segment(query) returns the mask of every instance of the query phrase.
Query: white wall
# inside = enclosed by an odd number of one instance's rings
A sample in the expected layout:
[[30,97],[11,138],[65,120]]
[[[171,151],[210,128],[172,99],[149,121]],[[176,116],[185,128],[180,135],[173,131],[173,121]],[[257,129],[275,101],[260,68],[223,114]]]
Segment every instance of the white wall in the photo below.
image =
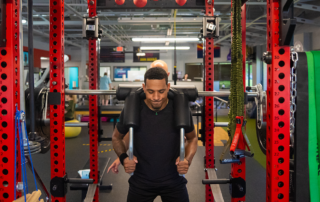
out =
[[[185,64],[188,63],[203,63],[203,59],[197,59],[197,48],[196,44],[189,44],[190,46],[190,50],[177,50],[177,71],[182,71],[182,74],[186,73],[185,72]],[[100,66],[111,66],[111,75],[113,75],[113,66],[145,66],[149,67],[150,66],[152,62],[133,62],[133,53],[128,53],[126,54],[125,55],[125,63],[101,63]],[[171,76],[172,76],[174,69],[174,51],[170,50],[166,52],[168,53],[160,53],[160,59],[165,61],[168,65],[168,70],[171,74]],[[214,58],[214,62],[226,62],[227,60],[227,56],[229,52],[230,47],[221,47],[221,57],[219,58]],[[133,51],[133,47],[131,46],[127,46],[126,49],[128,51]],[[169,77],[170,81],[172,77]]]
[[[85,86],[84,82],[85,82],[86,65],[85,65],[88,60],[88,49],[86,44],[84,40],[83,48],[75,47],[69,47],[65,48],[65,54],[71,55],[71,60],[65,63],[65,67],[79,67],[79,87],[81,88]],[[183,75],[185,72],[185,63],[203,63],[203,59],[197,59],[197,44],[193,43],[194,44],[183,44],[190,46],[190,50],[177,50],[177,71],[182,71]],[[111,75],[113,75],[113,66],[145,66],[149,67],[152,62],[133,62],[133,53],[125,53],[125,63],[101,63],[100,66],[102,67],[107,66],[111,66]],[[170,50],[165,53],[160,53],[160,59],[165,61],[168,65],[168,67],[170,74],[169,80],[172,80],[172,77],[174,69],[174,50]],[[223,46],[221,49],[221,58],[214,58],[214,62],[227,62],[227,56],[229,52],[230,47]],[[34,42],[36,48],[41,48],[39,49],[49,50],[49,46],[48,43],[37,41]],[[49,67],[49,61],[45,60],[41,60],[41,67],[45,68]],[[133,45],[126,45],[126,51],[133,51]],[[199,86],[202,90],[202,82],[199,82]],[[138,44],[134,46],[139,46]],[[113,83],[117,84],[118,82]]]
[[[39,40],[35,37],[34,36],[33,43],[34,48],[45,50],[49,51],[49,43],[45,41],[41,41]],[[28,47],[28,37],[26,32],[24,32],[23,35],[23,46]]]

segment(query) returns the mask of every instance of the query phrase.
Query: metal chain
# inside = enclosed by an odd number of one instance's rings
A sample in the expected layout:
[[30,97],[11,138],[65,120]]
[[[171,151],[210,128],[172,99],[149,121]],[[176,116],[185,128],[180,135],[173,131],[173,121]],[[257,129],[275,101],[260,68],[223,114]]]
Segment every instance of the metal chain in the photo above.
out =
[[[297,79],[296,70],[298,58],[298,56],[297,52],[293,51],[291,53],[291,59],[293,63],[293,66],[291,67],[290,80],[291,84],[290,89],[291,98],[290,109],[290,136],[291,140],[293,140],[295,128],[295,115],[294,117],[296,110],[296,95],[297,97],[296,85]],[[291,142],[291,146],[293,146],[293,142]]]

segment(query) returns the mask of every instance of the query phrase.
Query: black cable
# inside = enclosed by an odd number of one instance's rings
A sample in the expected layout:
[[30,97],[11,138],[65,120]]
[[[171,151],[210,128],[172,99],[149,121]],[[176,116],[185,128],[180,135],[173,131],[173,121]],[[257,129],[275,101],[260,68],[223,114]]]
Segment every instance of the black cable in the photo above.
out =
[[34,110],[35,112],[34,105],[34,61],[33,42],[33,0],[28,0],[28,45],[29,65],[29,79],[30,99],[30,132],[31,136],[30,139],[33,140],[35,139],[35,115]]

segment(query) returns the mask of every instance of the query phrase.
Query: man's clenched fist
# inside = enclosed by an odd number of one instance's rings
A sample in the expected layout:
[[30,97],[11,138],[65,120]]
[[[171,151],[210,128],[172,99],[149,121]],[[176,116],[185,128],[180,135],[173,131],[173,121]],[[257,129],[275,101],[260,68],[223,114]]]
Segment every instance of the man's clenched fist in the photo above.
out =
[[125,165],[123,165],[126,173],[130,173],[129,174],[134,172],[136,167],[137,162],[138,163],[136,155],[135,157],[134,155],[133,160],[129,160],[129,158],[128,156],[125,160],[124,158],[123,164]]
[[179,174],[186,174],[188,171],[189,167],[189,163],[185,158],[183,159],[185,160],[180,162],[180,158],[179,156],[176,160],[177,170]]

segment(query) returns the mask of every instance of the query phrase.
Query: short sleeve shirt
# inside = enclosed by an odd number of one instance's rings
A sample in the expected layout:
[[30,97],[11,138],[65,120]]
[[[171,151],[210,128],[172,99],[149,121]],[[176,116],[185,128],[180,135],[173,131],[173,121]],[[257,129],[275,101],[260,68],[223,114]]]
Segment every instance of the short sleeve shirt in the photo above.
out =
[[[148,107],[142,99],[140,106],[140,117],[139,128],[134,130],[134,138],[133,145],[134,154],[138,160],[134,174],[131,181],[137,181],[147,183],[163,183],[168,182],[173,179],[181,178],[178,173],[175,162],[179,155],[180,151],[180,132],[179,128],[176,128],[174,122],[173,103],[171,99],[165,108],[157,113]],[[122,111],[119,122],[117,124],[118,131],[122,134],[126,134],[129,130],[124,124],[123,116],[124,112]],[[190,127],[185,129],[185,133],[193,132],[194,127],[190,111]]]

